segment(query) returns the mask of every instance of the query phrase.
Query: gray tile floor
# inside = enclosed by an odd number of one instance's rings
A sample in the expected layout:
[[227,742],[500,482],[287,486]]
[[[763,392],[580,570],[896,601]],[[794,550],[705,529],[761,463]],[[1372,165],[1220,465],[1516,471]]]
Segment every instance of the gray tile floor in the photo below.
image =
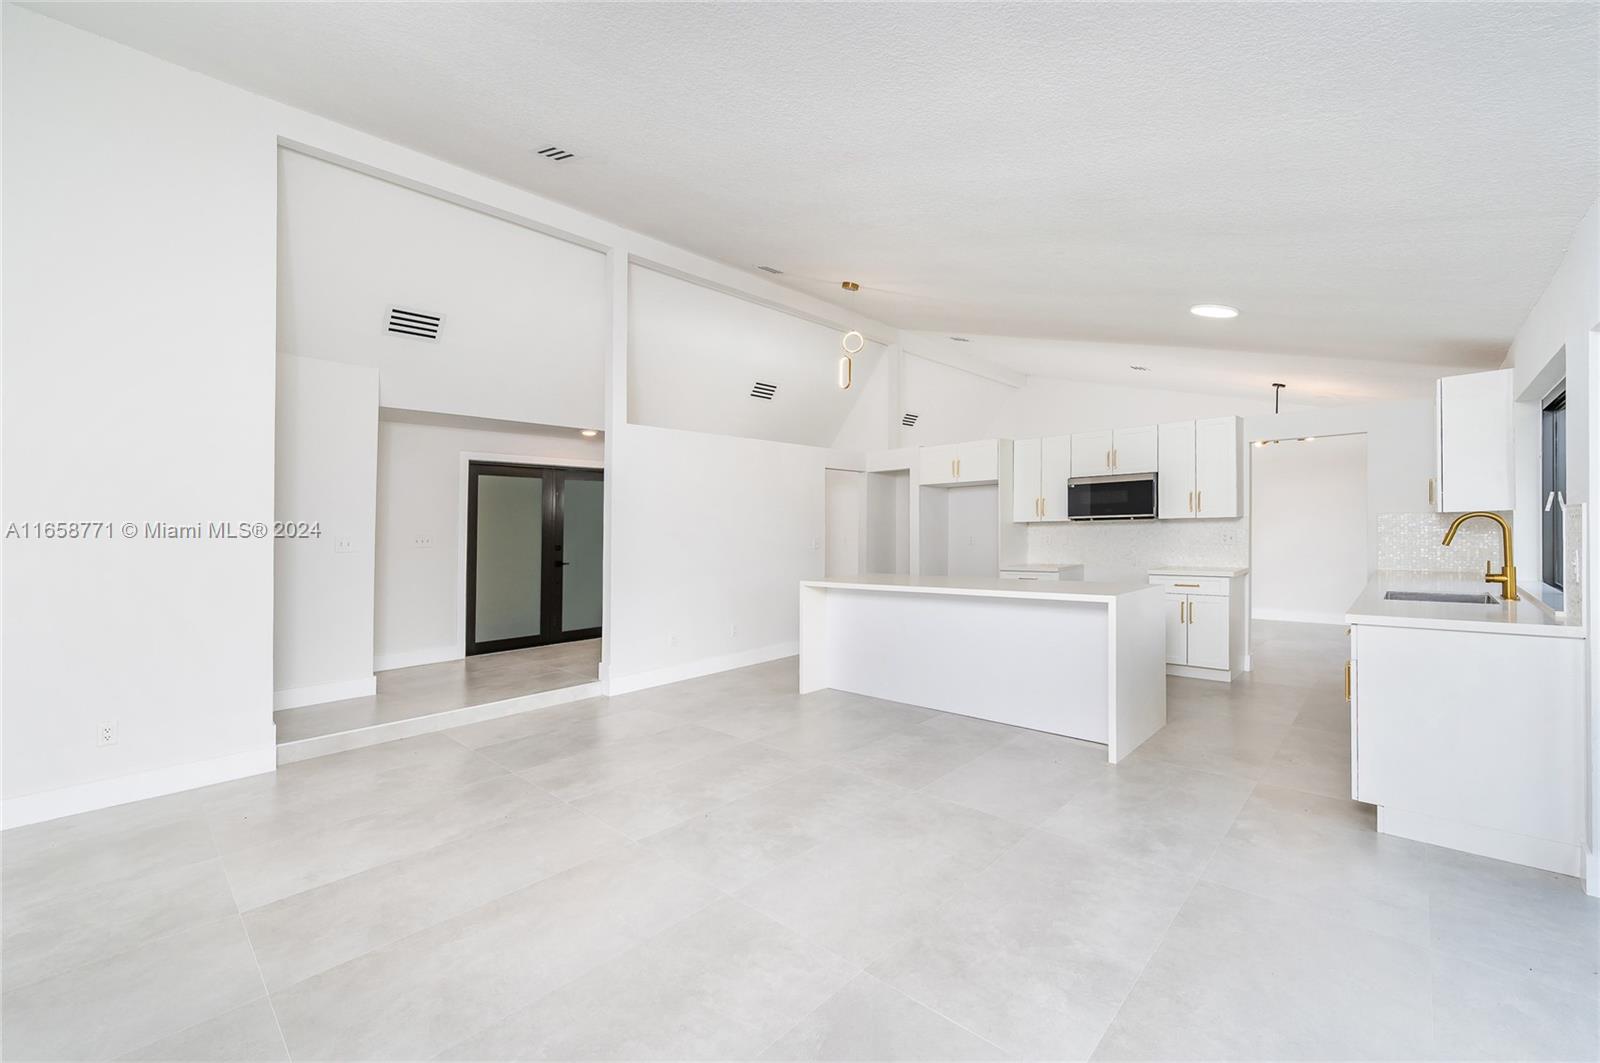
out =
[[597,678],[601,639],[587,640],[473,656],[463,659],[377,672],[375,695],[280,710],[273,713],[280,744],[365,728],[592,682]]
[[1259,624],[1253,675],[1231,686],[1172,680],[1170,726],[1117,769],[1096,746],[835,692],[796,696],[793,659],[609,700],[593,700],[289,765],[271,775],[9,832],[3,836],[3,1039],[6,1058],[251,1059],[1063,1059],[1596,1058],[1600,907],[1571,880],[1374,834],[1371,809],[1349,802],[1342,629]]

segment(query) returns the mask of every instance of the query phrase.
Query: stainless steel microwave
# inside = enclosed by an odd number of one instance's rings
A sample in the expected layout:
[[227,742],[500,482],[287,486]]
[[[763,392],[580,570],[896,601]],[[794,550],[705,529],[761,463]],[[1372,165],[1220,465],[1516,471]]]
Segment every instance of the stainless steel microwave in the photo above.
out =
[[1156,474],[1144,474],[1136,476],[1108,476],[1073,478],[1068,481],[1067,519],[1077,521],[1152,519],[1157,516]]

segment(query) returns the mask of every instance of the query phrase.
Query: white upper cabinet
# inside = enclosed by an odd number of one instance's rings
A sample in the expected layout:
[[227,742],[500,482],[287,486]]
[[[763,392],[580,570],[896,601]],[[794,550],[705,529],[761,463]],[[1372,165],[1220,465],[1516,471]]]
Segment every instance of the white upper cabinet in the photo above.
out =
[[920,451],[919,470],[919,483],[924,486],[952,485],[997,482],[999,477],[999,444],[997,440],[989,439],[962,443],[922,447]]
[[1196,428],[1195,421],[1161,424],[1158,429],[1158,486],[1157,514],[1160,519],[1181,519],[1192,518],[1196,515],[1194,499],[1196,472],[1195,460]]
[[1240,421],[1233,416],[1159,425],[1158,516],[1163,519],[1230,518],[1240,516]]
[[1112,471],[1111,454],[1113,443],[1113,431],[1103,431],[1073,434],[1070,438],[1071,460],[1071,476],[1078,477],[1109,475]]
[[1112,447],[1112,474],[1133,474],[1156,473],[1158,468],[1158,430],[1155,424],[1130,428],[1118,428],[1113,432]]
[[1241,515],[1240,489],[1241,426],[1238,417],[1225,417],[1195,421],[1194,442],[1195,466],[1195,515],[1204,518],[1234,518]]
[[1061,521],[1067,519],[1067,484],[1072,475],[1072,459],[1073,449],[1071,436],[1045,437],[1041,442],[1041,472],[1042,520]]
[[1041,469],[1042,441],[1038,439],[1018,439],[1013,444],[1012,489],[1012,521],[1017,522],[1033,522],[1042,519],[1043,497],[1041,487]]
[[1512,370],[1506,369],[1441,378],[1436,385],[1436,458],[1435,481],[1429,485],[1429,500],[1437,511],[1453,513],[1477,510],[1503,511],[1514,508],[1513,440],[1512,431],[1513,391]]
[[1157,426],[1149,425],[1136,427],[1075,434],[1070,437],[1072,475],[1076,477],[1152,473],[1157,472],[1158,440]]

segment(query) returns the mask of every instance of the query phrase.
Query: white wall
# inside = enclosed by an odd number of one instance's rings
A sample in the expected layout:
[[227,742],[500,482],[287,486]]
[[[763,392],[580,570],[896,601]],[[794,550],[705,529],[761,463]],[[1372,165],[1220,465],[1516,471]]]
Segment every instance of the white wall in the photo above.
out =
[[465,492],[464,459],[496,457],[533,463],[599,466],[603,459],[603,441],[569,430],[384,410],[378,426],[375,632],[375,669],[380,670],[458,658],[464,654]]
[[1368,580],[1367,545],[1366,436],[1361,434],[1318,438],[1310,442],[1293,441],[1248,449],[1251,462],[1251,570],[1253,618],[1339,623]]
[[[854,359],[854,375],[860,386],[837,387],[837,369],[845,330],[637,264],[629,271],[629,419],[631,423],[827,447],[839,436],[853,410],[862,403],[884,405],[883,388],[874,382],[883,361],[884,344],[869,341]],[[756,381],[777,385],[771,400],[751,397]]]
[[[275,146],[262,101],[11,5],[3,6],[4,308],[4,503],[7,521],[246,522],[273,521]],[[269,539],[157,541],[115,533],[111,540],[6,542],[4,613],[4,820],[11,825],[273,768],[272,687],[273,548]],[[97,747],[97,724],[118,724],[117,744]]]
[[275,517],[282,522],[316,522],[319,536],[281,538],[275,543],[274,616],[274,703],[279,709],[373,693],[373,635],[374,549],[378,431],[378,371],[374,368],[289,356],[279,360]]
[[[283,151],[280,161],[279,345],[287,353],[379,367],[383,406],[574,427],[599,427],[603,421],[604,354],[608,330],[604,255],[597,250],[293,151]],[[386,331],[388,310],[395,306],[444,316],[437,341],[398,335]]]
[[920,446],[1004,436],[999,426],[1006,424],[1021,377],[1013,377],[1011,384],[996,378],[902,351],[900,413],[917,413],[918,419],[913,428],[899,428],[897,446]]
[[1366,438],[1367,571],[1377,568],[1377,518],[1382,513],[1431,512],[1428,496],[1428,480],[1435,475],[1432,402],[1425,400],[1406,400],[1373,404],[1322,408],[1245,417],[1244,438],[1247,443],[1255,440],[1364,434]]
[[612,493],[608,526],[612,534],[612,610],[625,616],[628,627],[621,643],[607,642],[608,677],[617,692],[797,652],[799,581],[823,576],[824,469],[849,457],[839,452],[791,444],[628,425],[621,439],[612,438],[612,454],[624,485]]
[[[517,224],[604,250],[602,283],[607,329],[601,346],[608,453],[640,466],[637,479],[608,468],[608,504],[625,513],[675,512],[660,495],[674,452],[707,453],[721,467],[745,468],[753,454],[744,443],[639,429],[637,450],[626,440],[627,261],[637,257],[815,321],[843,323],[831,304],[327,119],[250,94],[15,7],[6,5],[4,31],[5,337],[7,352],[5,503],[10,520],[106,513],[105,519],[272,519],[278,143]],[[5,624],[6,823],[37,819],[272,767],[272,551],[266,541],[146,545],[119,542],[93,555],[7,544]],[[794,636],[793,578],[820,565],[822,468],[834,451],[777,447],[794,453],[775,467],[793,473],[752,494],[799,520],[759,545],[764,567],[777,575],[752,596],[743,567],[702,568],[694,578],[662,572],[677,560],[657,523],[607,521],[607,649],[636,683],[647,670],[701,671]],[[695,617],[677,616],[694,633],[671,647],[654,629],[649,589],[688,588],[710,604]],[[743,521],[707,522],[693,552],[711,559],[753,557]],[[88,740],[107,703],[119,706],[121,744],[98,749]],[[716,617],[716,604],[749,602],[756,621],[734,633]],[[25,803],[14,798],[81,785],[71,793]],[[69,698],[57,681],[64,673],[83,677]],[[868,336],[893,337],[892,329],[861,320]],[[94,429],[62,435],[63,423]],[[102,667],[82,676],[86,657]]]

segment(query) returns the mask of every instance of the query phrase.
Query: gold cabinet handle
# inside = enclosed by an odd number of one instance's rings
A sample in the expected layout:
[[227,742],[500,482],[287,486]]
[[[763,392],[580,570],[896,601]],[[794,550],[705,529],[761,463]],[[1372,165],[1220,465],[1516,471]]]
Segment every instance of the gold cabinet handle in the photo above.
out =
[[1185,599],[1180,599],[1178,603],[1179,609],[1180,624],[1186,623],[1185,614]]
[[1193,617],[1193,602],[1191,598],[1188,602],[1188,619],[1191,626],[1194,622]]
[[1197,583],[1188,583],[1181,582],[1177,583],[1174,583],[1173,586],[1191,588],[1199,588],[1201,585]]
[[1192,490],[1187,493],[1187,504],[1188,512],[1192,513],[1194,510],[1194,493]]
[[1429,478],[1427,482],[1428,488],[1428,503],[1431,505],[1435,503],[1435,478]]
[[1111,460],[1112,468],[1115,469],[1118,464],[1118,456],[1117,449],[1113,448],[1111,452]]
[[1198,490],[1195,493],[1195,510],[1197,514],[1203,512],[1203,495],[1202,491]]
[[1347,703],[1351,701],[1352,697],[1352,662],[1347,660],[1344,666],[1344,699]]

